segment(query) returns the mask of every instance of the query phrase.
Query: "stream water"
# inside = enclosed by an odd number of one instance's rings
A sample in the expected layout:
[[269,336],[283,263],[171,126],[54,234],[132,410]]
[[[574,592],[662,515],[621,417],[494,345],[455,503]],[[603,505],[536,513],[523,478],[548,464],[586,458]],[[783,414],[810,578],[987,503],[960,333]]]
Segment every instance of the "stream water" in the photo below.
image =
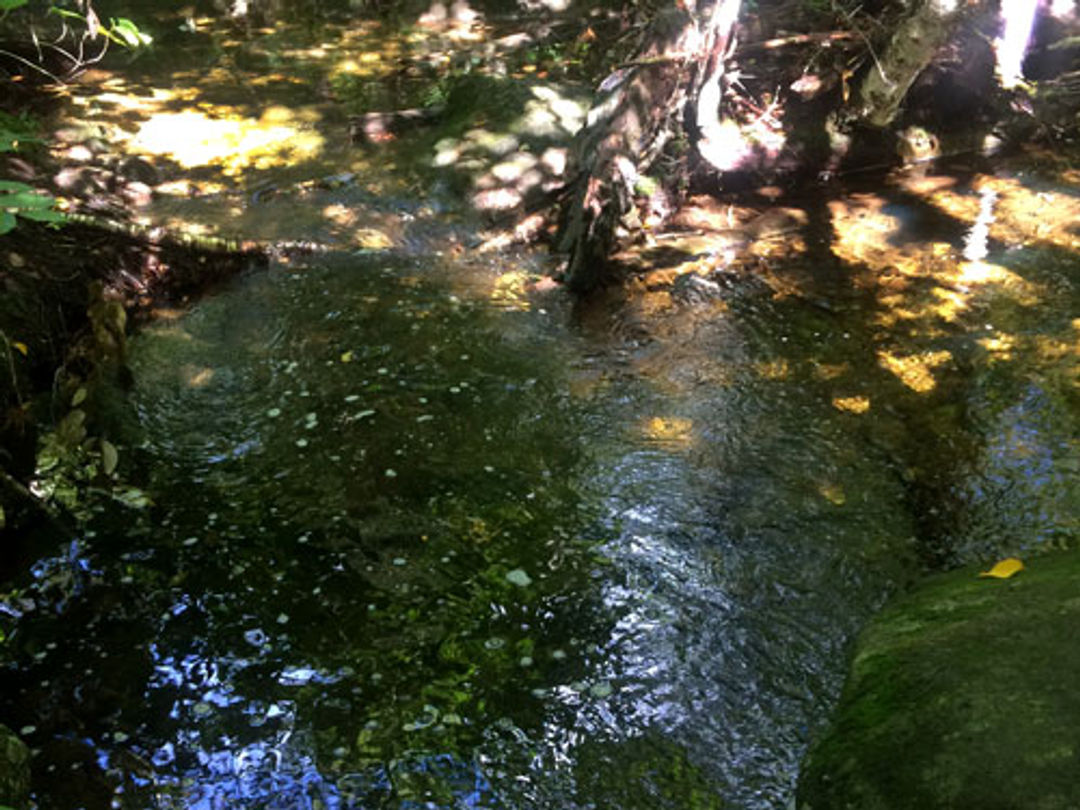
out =
[[[525,294],[515,280],[533,257],[430,250],[405,241],[394,250],[348,249],[242,276],[188,309],[151,323],[131,343],[135,387],[118,417],[123,471],[152,501],[138,506],[104,499],[77,537],[43,538],[37,561],[13,580],[1,605],[0,717],[35,749],[35,792],[40,808],[247,808],[766,809],[791,807],[800,758],[840,692],[851,638],[888,596],[932,568],[1073,544],[1078,500],[1077,263],[1066,243],[996,236],[977,263],[960,256],[971,229],[905,190],[884,187],[806,204],[830,214],[837,235],[831,251],[795,254],[754,274],[724,272],[618,303],[574,304],[560,292]],[[1068,189],[1003,174],[1001,220],[1012,194],[1070,196]],[[970,176],[953,178],[956,197],[977,212],[981,197]],[[894,228],[858,243],[859,224],[886,221]],[[275,208],[245,213],[273,229]]]
[[[107,509],[57,555],[40,559],[16,604],[23,613],[1,674],[3,715],[37,748],[41,807],[234,807],[777,808],[789,803],[807,737],[824,721],[844,675],[846,643],[886,595],[939,557],[942,543],[959,559],[1066,539],[1075,528],[1075,416],[1067,364],[1023,365],[1007,374],[974,354],[989,330],[983,321],[937,338],[971,362],[938,375],[949,396],[916,394],[881,369],[850,293],[825,302],[779,301],[767,287],[745,282],[711,303],[683,302],[646,338],[626,335],[625,312],[576,312],[559,293],[525,303],[493,297],[489,264],[405,255],[361,253],[281,266],[236,281],[180,318],[151,325],[134,342],[131,452],[153,506]],[[835,380],[818,371],[846,363],[864,372],[846,380],[876,404],[869,414],[835,407]],[[1034,314],[1025,328],[1069,330],[1067,305]],[[919,490],[945,476],[953,483],[933,497]]]

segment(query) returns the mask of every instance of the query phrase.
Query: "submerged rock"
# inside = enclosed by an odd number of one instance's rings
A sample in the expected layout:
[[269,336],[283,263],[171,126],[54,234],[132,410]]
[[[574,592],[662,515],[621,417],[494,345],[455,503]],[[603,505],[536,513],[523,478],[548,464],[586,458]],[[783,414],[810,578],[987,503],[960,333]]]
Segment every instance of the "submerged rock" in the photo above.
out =
[[1080,621],[1080,552],[1065,552],[1032,560],[1022,572],[1009,579],[978,578],[971,568],[932,578],[887,608],[863,631],[832,728],[812,746],[799,783],[800,810],[933,810],[949,808],[1036,808],[1052,810],[1080,807],[1080,688],[1080,645],[1075,644],[1075,629]]
[[9,807],[15,810],[21,810],[29,806],[30,790],[30,753],[26,745],[7,727],[0,725],[0,807]]

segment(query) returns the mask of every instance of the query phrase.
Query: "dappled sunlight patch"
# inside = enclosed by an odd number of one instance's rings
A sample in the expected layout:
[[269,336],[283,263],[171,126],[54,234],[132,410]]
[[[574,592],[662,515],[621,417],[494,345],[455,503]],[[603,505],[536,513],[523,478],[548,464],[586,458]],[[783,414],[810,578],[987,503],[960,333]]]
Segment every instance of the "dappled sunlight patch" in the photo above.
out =
[[[150,315],[155,322],[163,323],[168,322],[177,322],[188,315],[188,311],[184,309],[171,307],[153,307],[150,311]],[[183,332],[185,339],[190,340],[192,339],[189,333]]]
[[1066,193],[1028,188],[1022,178],[980,175],[972,183],[970,189],[959,189],[944,185],[920,194],[924,200],[945,214],[967,224],[975,223],[980,211],[980,195],[994,194],[993,217],[989,225],[989,237],[1009,245],[1016,246],[1036,242],[1071,249],[1080,248],[1080,236],[1074,224],[1080,220],[1080,201],[1074,196]]
[[92,97],[74,97],[72,103],[90,108],[112,107],[117,109],[152,112],[164,109],[167,104],[178,102],[193,102],[199,97],[199,88],[191,86],[168,88],[149,87],[144,91],[138,91],[125,85],[118,85],[115,90],[106,91]]
[[901,231],[902,224],[898,217],[885,213],[886,200],[882,196],[867,194],[857,194],[845,199],[831,201],[828,206],[836,235],[832,247],[837,257],[850,264],[865,264],[875,267],[890,263],[896,250],[889,245],[889,240]]
[[484,38],[482,14],[471,7],[467,0],[454,0],[447,2],[440,0],[432,0],[428,7],[415,21],[418,28],[437,32],[443,36],[454,41],[475,41]]
[[521,88],[527,95],[523,98],[508,94],[504,104],[495,106],[506,90],[497,83],[489,86],[484,84],[472,89],[479,97],[472,111],[474,125],[461,134],[444,137],[435,143],[430,166],[465,174],[471,187],[469,198],[472,205],[481,211],[505,211],[519,206],[538,194],[553,191],[561,182],[568,163],[567,145],[584,119],[586,104],[563,89],[549,86]]
[[1080,200],[1069,194],[1027,188],[1019,178],[987,178],[986,185],[997,192],[999,196],[995,210],[996,220],[990,232],[993,238],[1011,244],[1035,242],[1070,249],[1080,248],[1080,235],[1075,224],[1080,221]]
[[[191,222],[186,216],[167,216],[159,219],[159,224],[165,229],[184,233],[192,237],[205,236],[210,236],[216,233],[216,228],[206,223]],[[239,208],[235,208],[230,211],[233,216],[239,216],[241,212]]]
[[789,361],[785,358],[778,358],[753,364],[756,372],[761,378],[772,381],[780,381],[788,379],[791,374],[791,369]]
[[1043,299],[1038,286],[1027,281],[1021,276],[1001,265],[981,261],[979,262],[962,262],[956,265],[953,281],[958,284],[968,287],[993,285],[1010,293],[1014,300],[1024,306],[1035,306]]
[[863,396],[857,396],[839,397],[832,398],[832,404],[834,408],[843,412],[854,414],[863,414],[869,412],[871,405],[871,401],[869,397]]
[[343,53],[340,59],[331,68],[329,75],[331,81],[347,76],[372,79],[385,77],[400,68],[399,61],[402,56],[401,43],[392,41],[380,44],[380,50],[364,50],[352,53]]
[[679,417],[671,417],[653,416],[642,421],[639,426],[640,433],[645,440],[667,446],[673,449],[684,449],[690,446],[693,436],[693,423],[690,419]]
[[154,330],[155,337],[161,339],[165,345],[172,344],[189,344],[195,342],[195,337],[183,326],[182,319],[188,315],[188,311],[177,309],[160,310],[174,315],[166,319],[165,324],[156,324]]
[[528,290],[529,274],[522,270],[513,270],[501,274],[495,279],[489,299],[493,304],[500,308],[521,311],[527,311],[532,307],[528,298]]
[[850,363],[842,363],[834,364],[815,362],[813,368],[813,373],[816,379],[825,381],[837,379],[851,372],[851,367]]
[[917,173],[900,173],[895,176],[896,186],[909,193],[927,199],[931,199],[949,192],[957,186],[959,181],[954,177],[946,175],[929,175],[921,176]]
[[524,113],[511,127],[511,131],[534,138],[568,139],[578,131],[585,121],[586,109],[582,103],[559,94],[557,90],[550,87],[534,86],[529,88],[534,98],[526,102]]
[[471,199],[473,206],[481,211],[509,211],[522,204],[524,199],[521,193],[513,188],[504,188],[479,190]]
[[336,203],[322,207],[322,216],[337,226],[351,226],[355,224],[358,218],[358,211],[342,204]]
[[992,337],[982,338],[976,341],[989,354],[989,363],[1011,361],[1018,344],[1017,337],[1002,332]]
[[971,310],[971,296],[968,290],[953,285],[943,279],[933,279],[918,285],[899,284],[887,277],[885,281],[875,292],[879,309],[874,316],[874,322],[880,326],[890,328],[902,323],[921,322],[926,332],[933,332],[936,324],[959,322],[960,317]]
[[220,116],[192,110],[176,113],[157,113],[141,125],[133,140],[133,146],[147,153],[171,158],[184,168],[219,165],[227,175],[236,175],[247,169],[264,169],[312,159],[318,156],[325,146],[323,137],[311,127],[311,114],[272,106],[257,120],[236,115]]
[[937,384],[933,371],[952,360],[952,354],[946,350],[904,356],[880,349],[877,353],[879,365],[897,377],[907,388],[918,393],[928,393],[936,388]]
[[961,315],[971,309],[970,295],[958,289],[936,286],[932,291],[933,300],[929,303],[928,310],[935,316],[948,323],[955,323],[959,321]]
[[393,240],[385,233],[379,230],[372,228],[362,228],[353,232],[351,241],[354,245],[362,249],[369,250],[383,250],[392,248],[394,245]]
[[1041,363],[1049,367],[1061,367],[1070,378],[1071,384],[1075,387],[1080,387],[1080,339],[1070,340],[1044,336],[1040,336],[1033,339],[1033,347],[1035,355]]
[[189,388],[197,389],[204,388],[210,384],[215,375],[214,369],[203,366],[196,366],[192,364],[183,364],[180,369],[180,374],[185,385]]
[[188,178],[180,178],[159,184],[154,189],[156,194],[174,197],[185,198],[214,195],[225,192],[228,188],[224,183],[216,181],[199,181]]
[[[943,324],[956,324],[972,313],[975,296],[988,287],[1004,293],[1022,306],[1036,305],[1042,297],[1041,289],[1002,265],[981,260],[963,261],[956,245],[943,241],[894,244],[904,228],[904,208],[891,208],[883,196],[866,194],[830,203],[837,237],[833,249],[841,259],[856,266],[855,285],[872,293],[878,306],[873,320],[879,327],[890,329],[900,324],[916,324],[923,335],[937,334]],[[938,184],[924,200],[952,218],[971,224],[984,215],[988,197],[959,191],[950,184]]]

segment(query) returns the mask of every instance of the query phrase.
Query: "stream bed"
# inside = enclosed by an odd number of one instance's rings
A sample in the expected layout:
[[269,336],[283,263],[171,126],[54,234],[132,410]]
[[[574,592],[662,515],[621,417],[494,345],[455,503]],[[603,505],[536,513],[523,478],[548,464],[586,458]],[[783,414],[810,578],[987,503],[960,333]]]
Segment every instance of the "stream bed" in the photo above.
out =
[[[186,137],[169,96],[142,87],[144,151],[154,132],[195,148],[235,140],[257,124],[286,131],[288,167],[272,166],[280,144],[255,137],[263,163],[235,164],[220,185],[179,182],[172,198],[158,186],[149,216],[235,224],[256,239],[318,239],[331,249],[234,279],[186,309],[163,313],[130,341],[134,389],[115,403],[109,438],[120,448],[120,473],[145,496],[124,501],[102,491],[76,537],[45,535],[0,593],[0,718],[32,746],[38,808],[402,810],[406,808],[503,808],[507,810],[769,810],[792,807],[800,758],[837,701],[853,636],[886,599],[929,571],[1076,545],[1080,496],[1080,339],[1076,177],[971,170],[870,184],[799,201],[807,228],[734,260],[704,249],[641,250],[644,266],[670,275],[586,304],[529,285],[544,260],[514,252],[474,254],[467,221],[445,203],[453,188],[344,143],[341,111],[324,122],[296,105],[312,88],[289,77],[279,103],[205,115],[209,135]],[[293,52],[271,38],[269,51],[239,52],[275,65]],[[160,152],[186,171],[201,164],[172,144]],[[226,64],[233,81],[265,74],[238,59]],[[339,186],[298,186],[297,177],[347,177]],[[84,106],[111,116],[109,96],[90,96]],[[433,147],[422,135],[395,156]],[[196,64],[216,94],[224,80]]]

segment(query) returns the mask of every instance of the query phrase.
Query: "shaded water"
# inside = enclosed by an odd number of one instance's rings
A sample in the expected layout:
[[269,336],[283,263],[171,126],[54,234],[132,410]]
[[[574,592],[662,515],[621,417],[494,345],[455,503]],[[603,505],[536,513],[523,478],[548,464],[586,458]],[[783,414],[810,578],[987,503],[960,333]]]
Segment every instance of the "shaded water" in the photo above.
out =
[[[105,498],[78,538],[43,539],[40,559],[5,588],[0,606],[0,717],[35,748],[35,788],[40,807],[209,808],[784,808],[791,802],[799,759],[840,689],[848,641],[887,596],[930,568],[1074,543],[1077,531],[1077,246],[1005,221],[1009,201],[1049,192],[1006,176],[985,264],[961,259],[981,193],[965,176],[950,191],[884,188],[806,204],[812,221],[830,220],[834,241],[799,251],[646,288],[626,301],[574,308],[560,293],[522,295],[517,257],[483,259],[425,250],[458,224],[414,202],[395,220],[379,186],[322,190],[254,204],[249,193],[205,197],[194,218],[242,217],[245,235],[326,239],[370,225],[398,249],[347,251],[241,278],[208,300],[146,329],[131,346],[137,386],[122,420],[121,471],[154,501],[135,509]],[[341,169],[345,144],[326,152],[268,174],[280,184]],[[185,194],[158,201],[158,213],[193,209]],[[346,166],[376,173],[379,154]]]
[[[947,346],[957,362],[934,370],[932,391],[888,372],[880,356],[876,303],[839,275],[800,265],[815,281],[814,295],[781,296],[764,284],[745,279],[705,298],[678,294],[644,327],[629,306],[575,311],[559,293],[524,298],[501,295],[490,264],[395,254],[347,254],[244,277],[181,317],[151,325],[132,346],[136,379],[127,464],[155,503],[143,509],[108,507],[61,553],[41,560],[6,605],[7,619],[17,614],[0,677],[0,715],[38,749],[36,786],[42,807],[233,807],[776,808],[790,803],[800,755],[839,691],[849,638],[889,593],[932,564],[1063,542],[1075,536],[1076,463],[1073,266],[1041,253],[1034,271],[1065,296],[1034,311],[992,291],[981,293],[975,315],[910,346],[921,351]],[[990,318],[1032,341],[1017,360],[995,355],[980,342],[1006,334]],[[861,397],[874,404],[868,411],[842,404]],[[1039,354],[1040,334],[1061,350]]]

